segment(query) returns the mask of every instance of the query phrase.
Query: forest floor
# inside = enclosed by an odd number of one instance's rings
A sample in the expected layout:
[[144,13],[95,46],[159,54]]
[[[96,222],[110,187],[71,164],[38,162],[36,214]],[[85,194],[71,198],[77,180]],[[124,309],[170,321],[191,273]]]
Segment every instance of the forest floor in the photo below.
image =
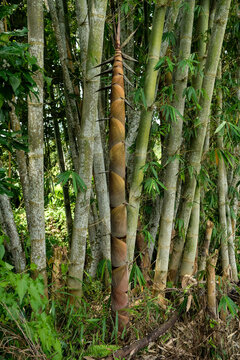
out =
[[[238,314],[227,310],[221,309],[215,319],[207,312],[206,296],[201,292],[201,297],[196,292],[188,295],[187,307],[172,327],[162,336],[155,341],[148,344],[148,346],[133,356],[127,356],[123,359],[146,360],[159,360],[163,359],[180,360],[194,359],[199,360],[219,359],[226,360],[236,360],[240,359],[240,322]],[[162,309],[158,319],[153,317],[157,314],[137,318],[136,313],[132,320],[127,335],[127,342],[118,345],[123,346],[134,343],[136,338],[141,339],[165,322],[164,318],[168,319],[172,316],[168,313],[173,313],[171,308]],[[138,303],[139,299],[131,306],[136,310]],[[145,309],[149,306],[146,302]],[[167,314],[165,317],[164,312]]]
[[139,354],[132,358],[136,360],[160,360],[164,359],[173,360],[185,360],[189,359],[204,360],[214,359],[239,360],[240,358],[240,324],[239,319],[233,319],[229,322],[218,320],[216,325],[212,329],[203,318],[203,314],[200,313],[196,318],[190,321],[186,318],[177,322],[173,328],[156,342],[149,344],[148,348],[143,351],[141,355]]

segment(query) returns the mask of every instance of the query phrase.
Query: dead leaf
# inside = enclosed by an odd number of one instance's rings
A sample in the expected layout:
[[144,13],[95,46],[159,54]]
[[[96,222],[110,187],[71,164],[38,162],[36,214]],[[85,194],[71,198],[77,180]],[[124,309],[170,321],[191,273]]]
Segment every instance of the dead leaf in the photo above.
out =
[[193,297],[194,296],[190,295],[189,294],[186,308],[186,312],[188,312],[191,306],[191,304]]

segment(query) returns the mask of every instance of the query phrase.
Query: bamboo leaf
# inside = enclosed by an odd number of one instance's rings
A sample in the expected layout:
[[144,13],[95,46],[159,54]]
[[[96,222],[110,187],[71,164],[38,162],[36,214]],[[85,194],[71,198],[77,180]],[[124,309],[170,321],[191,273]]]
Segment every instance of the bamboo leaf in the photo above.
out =
[[227,121],[223,121],[217,128],[215,131],[215,134],[221,131],[221,129],[225,126],[226,122]]
[[234,318],[237,314],[238,308],[236,304],[234,302],[230,297],[226,296],[226,300],[227,306],[229,310],[233,317],[234,315]]
[[58,176],[57,174],[57,178],[58,180],[56,184],[58,184],[62,183],[62,186],[64,186],[68,180],[71,174],[71,172],[70,171],[66,171],[62,173],[61,172]]

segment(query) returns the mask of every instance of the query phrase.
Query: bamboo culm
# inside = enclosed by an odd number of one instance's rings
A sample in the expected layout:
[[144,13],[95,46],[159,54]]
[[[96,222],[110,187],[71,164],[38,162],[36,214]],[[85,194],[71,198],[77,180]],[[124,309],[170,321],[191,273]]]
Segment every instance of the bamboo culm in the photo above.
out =
[[[185,98],[183,95],[184,90],[186,89],[188,76],[188,67],[186,66],[184,70],[178,65],[174,78],[174,82],[175,98],[172,104],[173,107],[177,109],[180,115],[176,115],[176,121],[172,121],[167,148],[167,157],[172,159],[167,164],[164,176],[164,184],[166,188],[164,191],[164,196],[160,223],[157,255],[154,280],[154,288],[157,293],[166,287],[170,247],[173,224],[175,204],[179,166],[179,154],[181,149],[183,117],[185,104]],[[192,33],[194,14],[194,10],[195,2],[192,0],[187,0],[188,5],[182,17],[182,21],[180,35],[180,40],[178,62],[188,59],[191,51]]]
[[216,12],[206,60],[203,83],[202,87],[208,95],[208,97],[201,95],[200,100],[201,109],[199,110],[198,125],[196,132],[196,137],[193,138],[187,162],[187,166],[193,170],[194,174],[191,175],[191,172],[187,171],[186,178],[182,194],[182,198],[177,217],[183,221],[183,227],[180,235],[176,236],[174,243],[173,250],[169,266],[169,278],[171,281],[175,281],[180,263],[186,235],[189,223],[196,185],[196,177],[199,173],[201,165],[201,161],[203,148],[210,111],[213,91],[222,46],[231,0],[225,0],[217,3]]
[[143,169],[146,159],[148,143],[153,111],[153,106],[155,99],[156,88],[158,72],[154,70],[159,59],[166,9],[168,1],[157,1],[155,6],[152,30],[149,47],[148,60],[144,84],[144,91],[147,107],[142,110],[136,144],[133,175],[131,184],[129,197],[128,216],[127,245],[129,268],[131,268],[132,261],[133,261],[136,237],[137,226],[143,177]]

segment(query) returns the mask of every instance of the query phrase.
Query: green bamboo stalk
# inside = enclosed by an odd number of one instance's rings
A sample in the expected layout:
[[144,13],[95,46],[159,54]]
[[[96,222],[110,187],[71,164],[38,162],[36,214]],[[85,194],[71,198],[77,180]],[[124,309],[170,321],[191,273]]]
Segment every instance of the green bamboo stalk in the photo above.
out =
[[[180,274],[183,276],[187,274],[192,275],[194,269],[194,265],[197,248],[198,237],[199,229],[200,205],[200,191],[198,186],[195,193],[194,204],[192,210],[189,227],[186,239],[186,243],[184,251]],[[200,92],[202,85],[203,77],[202,75],[204,68],[206,58],[207,38],[207,33],[209,25],[209,20],[210,0],[201,0],[200,3],[201,9],[198,20],[197,25],[197,30],[198,48],[197,52],[199,64],[199,70],[197,74],[193,79],[192,84],[197,94],[198,98],[200,97]]]
[[185,275],[191,275],[193,274],[194,266],[196,255],[198,240],[199,229],[200,213],[200,186],[197,186],[195,193],[194,204],[192,210],[188,231],[186,239],[186,242],[183,254],[183,257],[181,265],[180,276],[182,277]]
[[199,173],[201,165],[201,160],[207,125],[210,112],[210,108],[217,69],[222,47],[223,39],[225,32],[231,0],[224,0],[217,3],[216,12],[206,60],[203,83],[202,87],[207,95],[207,96],[201,95],[200,102],[201,110],[199,110],[198,125],[196,132],[196,136],[192,141],[191,147],[189,152],[188,165],[189,171],[187,173],[182,195],[182,201],[179,208],[178,215],[178,219],[183,220],[183,225],[181,233],[176,236],[169,266],[169,279],[175,281],[181,258],[191,213],[194,197],[196,185],[196,177]]
[[[221,227],[222,232],[221,241],[221,250],[222,266],[224,274],[229,274],[229,260],[228,245],[227,222],[226,208],[227,190],[228,189],[226,168],[224,160],[222,156],[219,156],[218,167],[218,187],[219,209],[219,220]],[[220,117],[222,113],[222,90],[220,86],[217,90],[217,114],[219,117],[217,124],[220,125]],[[220,131],[217,135],[217,145],[220,151],[224,149],[223,136]],[[217,78],[221,80],[222,71],[221,70],[221,61],[219,62]]]
[[[185,98],[183,95],[184,90],[186,89],[188,76],[188,69],[187,65],[184,69],[179,65],[174,76],[174,85],[175,95],[172,106],[177,109],[180,115],[176,114],[176,121],[172,121],[167,148],[167,158],[173,158],[166,166],[164,184],[167,190],[164,190],[164,196],[160,224],[158,246],[154,280],[154,288],[156,292],[163,290],[166,286],[167,276],[169,257],[171,237],[173,224],[178,175],[179,169],[179,157],[182,140],[182,132],[183,118],[185,103]],[[187,5],[183,11],[182,18],[179,49],[178,62],[188,59],[191,51],[192,35],[195,1],[191,0],[187,0]]]
[[144,176],[142,168],[145,164],[150,131],[156,90],[158,71],[155,71],[155,67],[159,59],[163,30],[166,9],[168,1],[157,1],[155,7],[154,14],[151,37],[149,47],[148,59],[144,87],[144,94],[147,107],[142,110],[137,138],[132,181],[130,189],[128,210],[127,239],[128,262],[131,264],[134,254],[138,218],[143,177]]
[[201,0],[200,4],[201,8],[201,10],[197,24],[197,37],[198,41],[197,52],[199,64],[199,70],[196,76],[194,77],[193,78],[192,85],[197,93],[198,95],[202,85],[203,78],[202,73],[204,68],[206,57],[207,37],[207,33],[209,22],[209,16],[210,0]]
[[75,212],[70,257],[68,285],[70,293],[78,297],[82,296],[82,284],[86,245],[91,188],[93,160],[94,146],[94,138],[96,122],[98,118],[98,93],[100,78],[95,76],[99,74],[100,69],[95,66],[101,63],[103,42],[103,38],[106,10],[107,4],[107,0],[98,0],[97,3],[93,1],[89,14],[89,20],[90,24],[88,47],[87,57],[86,76],[82,109],[81,130],[79,149],[80,158],[79,171],[79,175],[83,180],[87,187],[86,192],[79,192],[76,199]]

